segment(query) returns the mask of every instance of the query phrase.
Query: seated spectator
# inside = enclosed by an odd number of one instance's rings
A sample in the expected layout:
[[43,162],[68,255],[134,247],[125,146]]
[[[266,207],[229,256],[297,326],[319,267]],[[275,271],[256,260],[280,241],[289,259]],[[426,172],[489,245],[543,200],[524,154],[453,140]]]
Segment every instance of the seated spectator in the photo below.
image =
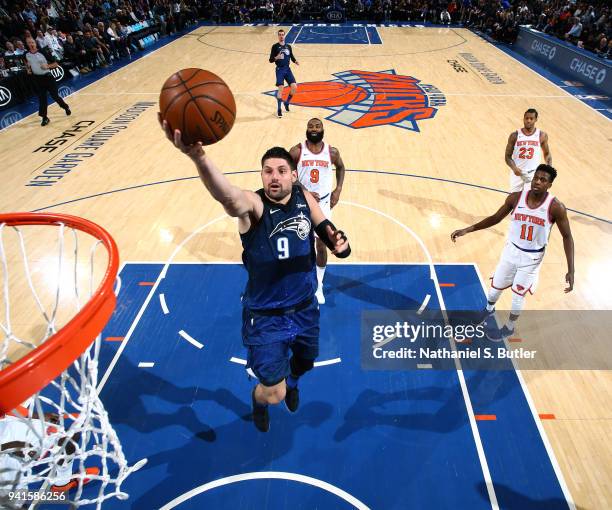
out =
[[42,30],[37,30],[36,33],[36,42],[39,49],[43,49],[44,48],[48,45],[48,41],[44,34],[43,34]]
[[104,56],[104,52],[99,43],[97,38],[93,34],[91,30],[87,29],[83,36],[83,46],[86,52],[88,64],[89,68],[106,67],[108,65]]
[[130,50],[127,44],[127,39],[120,37],[117,26],[117,24],[115,21],[111,21],[106,31],[112,43],[115,47],[120,56],[131,55]]
[[111,52],[110,48],[105,42],[97,27],[92,29],[92,35],[97,41],[98,45],[102,50],[106,62],[109,63],[113,60],[113,56]]
[[4,54],[6,56],[11,56],[15,55],[15,48],[12,42],[8,41],[5,44],[6,50]]
[[90,72],[92,70],[87,65],[87,54],[82,44],[77,44],[71,34],[67,34],[65,43],[64,44],[64,59],[69,62],[73,63],[78,69],[83,74]]
[[63,57],[63,47],[59,40],[57,32],[54,28],[50,28],[48,33],[44,36],[47,42],[47,46],[53,55],[57,60],[61,60]]
[[440,16],[440,20],[442,24],[450,24],[451,22],[451,16],[449,12],[445,7],[441,12]]
[[571,42],[575,43],[579,38],[582,32],[583,26],[578,17],[575,17],[573,24],[571,28],[565,35],[565,39]]
[[14,42],[15,49],[14,51],[15,55],[21,56],[26,54],[26,51],[25,46],[22,40],[18,39],[17,38]]
[[597,43],[595,47],[595,52],[598,56],[606,58],[605,57],[606,52],[607,54],[608,48],[608,41],[605,35],[601,34],[599,35]]

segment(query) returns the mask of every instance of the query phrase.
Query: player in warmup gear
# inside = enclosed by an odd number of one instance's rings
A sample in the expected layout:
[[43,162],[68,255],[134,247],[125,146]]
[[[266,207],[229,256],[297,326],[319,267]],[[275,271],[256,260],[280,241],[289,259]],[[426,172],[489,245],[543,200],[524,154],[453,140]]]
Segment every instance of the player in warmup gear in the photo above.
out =
[[[17,490],[24,490],[28,488],[22,480],[25,458],[27,456],[33,459],[46,457],[50,451],[58,447],[63,449],[63,453],[67,458],[58,460],[54,477],[48,481],[52,484],[50,489],[55,492],[64,492],[79,486],[78,478],[72,478],[74,459],[73,455],[80,440],[80,434],[75,434],[71,438],[61,437],[58,441],[59,417],[54,413],[45,413],[44,420],[36,419],[26,419],[8,414],[0,418],[0,503],[6,493]],[[98,467],[87,467],[85,472],[89,475],[98,475],[100,471]],[[90,478],[83,478],[83,484],[90,483]]]
[[535,170],[541,162],[542,154],[547,165],[552,165],[552,158],[548,142],[548,137],[546,133],[535,127],[538,117],[538,113],[535,109],[531,108],[525,112],[523,120],[524,124],[523,128],[512,132],[509,136],[505,152],[505,162],[511,168],[510,177],[510,193],[515,192],[522,191],[532,180]]
[[[291,148],[290,153],[297,166],[298,178],[300,182],[317,200],[326,218],[331,219],[331,209],[338,203],[342,189],[345,173],[345,168],[338,149],[323,142],[324,130],[322,121],[317,118],[313,118],[308,121],[306,133],[306,141]],[[325,304],[323,289],[323,280],[327,262],[327,249],[325,243],[316,236],[316,263],[317,284],[316,298],[320,304]],[[332,164],[336,170],[336,187],[332,190],[333,183]]]
[[270,52],[269,63],[276,63],[276,81],[275,83],[278,88],[277,95],[277,117],[282,118],[282,110],[281,106],[282,100],[282,94],[285,80],[290,87],[290,92],[286,101],[284,102],[285,110],[289,112],[289,104],[293,96],[297,90],[297,86],[295,78],[290,68],[290,60],[297,65],[300,65],[293,54],[292,48],[290,44],[285,43],[285,31],[281,28],[278,32],[278,42],[273,45]]
[[319,309],[314,297],[316,285],[314,235],[315,230],[336,256],[343,258],[350,254],[350,247],[346,236],[326,219],[314,197],[297,184],[297,174],[294,162],[288,151],[280,147],[271,148],[263,155],[261,176],[263,188],[255,192],[241,189],[231,184],[205,153],[200,142],[187,146],[182,142],[180,130],[172,131],[159,114],[159,119],[168,139],[194,162],[201,179],[213,198],[222,204],[228,215],[238,218],[238,227],[243,248],[242,261],[248,273],[248,280],[242,299],[242,339],[247,351],[247,368],[251,368],[259,380],[252,393],[253,419],[255,425],[262,433],[269,430],[268,405],[284,401],[290,412],[296,412],[299,402],[298,379],[312,368],[319,351]]
[[500,209],[493,215],[469,227],[455,231],[450,235],[453,242],[458,238],[469,233],[496,225],[510,214],[511,220],[507,242],[495,271],[487,298],[486,317],[491,317],[495,310],[495,305],[503,290],[510,287],[513,293],[511,312],[507,323],[490,340],[500,341],[514,334],[515,324],[521,312],[526,294],[535,292],[540,268],[553,224],[556,224],[562,236],[567,265],[566,281],[568,285],[564,292],[572,291],[574,283],[574,243],[565,206],[548,191],[557,175],[555,168],[541,163],[536,169],[530,188],[509,195]]

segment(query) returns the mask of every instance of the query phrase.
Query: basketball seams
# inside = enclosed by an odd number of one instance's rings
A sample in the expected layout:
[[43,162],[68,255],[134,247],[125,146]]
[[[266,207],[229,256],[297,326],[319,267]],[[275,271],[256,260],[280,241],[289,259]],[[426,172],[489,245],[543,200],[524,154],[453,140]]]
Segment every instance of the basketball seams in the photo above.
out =
[[[192,68],[194,72],[193,73],[190,77],[184,80],[184,84],[188,82],[198,74],[201,70],[201,69],[196,68]],[[182,78],[181,73],[185,70],[182,70],[176,73],[180,80],[183,81],[183,76]]]
[[[202,85],[216,84],[223,85],[227,85],[223,82],[215,81],[209,81],[205,82],[201,82],[197,84],[199,85],[197,86]],[[167,86],[162,89],[162,91],[169,90],[178,87],[182,85],[184,86],[186,84],[181,82],[175,85],[173,85]]]
[[211,134],[216,138],[218,139],[218,136],[206,117],[206,116],[202,111],[197,101],[192,101],[193,103],[196,107],[201,117],[204,121]]
[[[189,91],[185,86],[185,90],[181,92],[176,94],[170,101],[163,112],[162,113],[162,117],[165,118],[168,110],[177,100],[181,98],[184,94],[189,92]],[[183,85],[184,87],[184,84],[180,84]]]
[[[186,102],[186,105],[189,105],[190,103],[194,103],[200,115],[206,124],[213,137],[218,138],[218,137],[214,130],[212,129],[208,120],[200,108],[198,103],[191,92],[191,89],[187,87],[185,81],[184,84],[185,88],[191,99],[191,100]],[[183,111],[183,125],[184,127],[186,115],[185,117],[186,106]],[[182,78],[179,74],[179,79],[183,80]]]
[[[162,98],[166,99],[168,95],[172,96],[162,114],[164,118],[168,116],[180,125],[183,136],[188,138],[187,143],[195,143],[191,139],[201,139],[206,142],[206,145],[214,143],[222,138],[227,134],[223,129],[228,123],[230,130],[236,117],[234,99],[230,89],[225,82],[211,72],[200,69],[193,69],[189,76],[185,76],[187,70],[178,71],[165,83],[176,83],[162,87],[160,102]],[[220,108],[230,113],[231,118],[223,119],[224,115],[217,119]],[[203,87],[203,94],[199,94],[199,87]],[[219,121],[213,121],[212,116]],[[216,85],[223,85],[222,89]],[[176,90],[182,86],[183,90]],[[220,128],[217,134],[216,127]],[[206,99],[210,104],[204,103]],[[197,120],[198,115],[202,120]],[[208,131],[209,135],[203,132]]]
[[190,96],[194,99],[205,98],[221,106],[228,111],[233,118],[235,119],[235,114],[224,104],[219,101],[213,97],[206,94],[202,94],[195,96],[192,95],[190,90]]

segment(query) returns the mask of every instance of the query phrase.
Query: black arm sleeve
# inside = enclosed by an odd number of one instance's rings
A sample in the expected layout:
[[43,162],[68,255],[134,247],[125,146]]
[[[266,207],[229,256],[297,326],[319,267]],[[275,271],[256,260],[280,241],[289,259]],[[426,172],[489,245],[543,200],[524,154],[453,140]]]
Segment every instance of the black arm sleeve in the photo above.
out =
[[[331,251],[335,251],[335,243],[333,239],[330,239],[327,229],[328,224],[335,231],[341,233],[343,238],[346,239],[344,232],[340,230],[337,230],[333,223],[327,219],[326,219],[320,223],[315,228],[316,233],[322,241]],[[345,258],[349,256],[351,252],[350,244],[345,251],[335,255],[339,258]]]
[[274,44],[271,49],[269,60],[270,63],[274,63],[275,62],[275,58],[278,53],[277,44]]
[[288,45],[290,52],[290,58],[293,63],[296,63],[297,61],[293,53],[292,46],[290,45]]

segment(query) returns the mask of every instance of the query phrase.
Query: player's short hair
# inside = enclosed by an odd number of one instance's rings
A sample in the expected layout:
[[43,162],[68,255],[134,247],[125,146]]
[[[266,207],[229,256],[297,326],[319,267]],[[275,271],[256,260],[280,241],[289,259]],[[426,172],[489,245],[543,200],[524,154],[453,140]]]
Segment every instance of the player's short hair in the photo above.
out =
[[314,117],[316,118],[313,118],[309,119],[308,123],[310,123],[312,121],[318,121],[322,124],[323,124],[321,119]]
[[286,160],[291,170],[296,170],[296,166],[294,161],[291,155],[285,148],[276,146],[278,147],[273,147],[267,150],[262,157],[261,162],[262,170],[264,166],[264,162],[268,159],[275,158],[280,158]]
[[541,164],[536,168],[536,172],[541,171],[545,172],[549,174],[549,179],[551,183],[554,181],[557,176],[557,172],[555,168],[550,165],[545,164]]
[[530,108],[526,110],[524,115],[529,114],[534,114],[536,119],[538,118],[538,114],[537,110],[533,108]]
[[285,30],[281,28],[281,30],[280,28],[277,32],[277,34],[278,34],[282,33],[280,32],[285,33]]

